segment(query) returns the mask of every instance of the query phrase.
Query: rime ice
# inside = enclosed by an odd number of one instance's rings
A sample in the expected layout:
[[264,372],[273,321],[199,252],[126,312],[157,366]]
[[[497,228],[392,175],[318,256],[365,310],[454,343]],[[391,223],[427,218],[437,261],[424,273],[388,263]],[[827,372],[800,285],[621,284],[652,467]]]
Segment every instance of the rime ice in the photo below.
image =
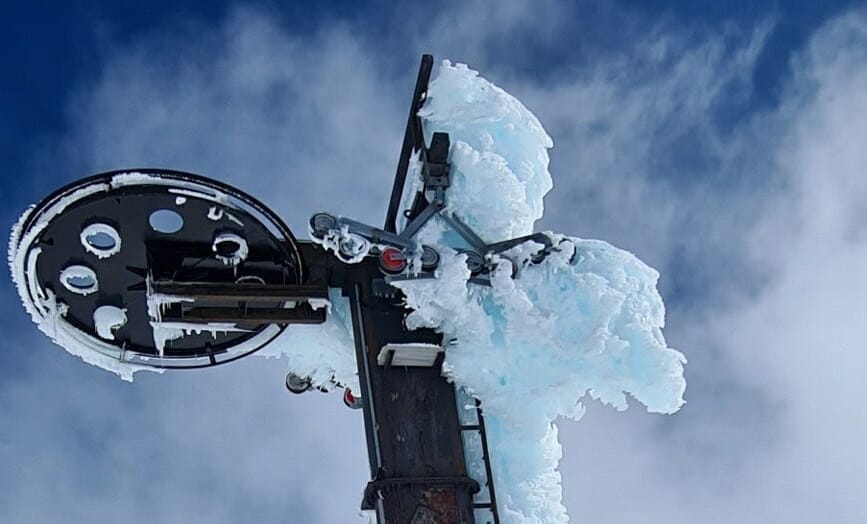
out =
[[462,64],[453,65],[444,61],[437,78],[430,83],[425,103],[419,114],[424,118],[426,133],[447,132],[450,137],[451,186],[448,191],[447,210],[455,213],[488,243],[530,234],[535,221],[543,216],[543,197],[553,186],[548,169],[549,158],[547,151],[554,144],[536,117],[516,99]]
[[[631,254],[603,242],[546,233],[557,249],[541,263],[532,263],[532,255],[543,246],[529,242],[503,254],[488,287],[468,284],[469,273],[463,255],[449,249],[462,247],[441,220],[420,233],[426,243],[434,243],[443,255],[436,279],[397,283],[407,296],[409,328],[430,327],[442,331],[449,344],[444,365],[445,376],[480,400],[486,412],[494,481],[503,523],[567,523],[557,466],[562,453],[554,423],[557,417],[579,418],[583,414],[582,399],[588,396],[620,410],[627,409],[627,393],[652,412],[673,413],[684,403],[683,354],[667,347],[661,331],[664,324],[664,307],[656,287],[658,273]],[[532,232],[534,222],[542,216],[542,198],[552,186],[547,167],[551,141],[535,117],[515,99],[464,66],[445,62],[430,87],[428,99],[422,111],[426,131],[448,131],[451,138],[452,185],[447,191],[448,207],[489,243]]]
[[309,377],[313,386],[329,389],[337,383],[348,387],[357,393],[360,389],[358,382],[354,342],[352,332],[352,322],[348,299],[342,297],[340,289],[329,289],[329,300],[328,304],[317,304],[318,307],[328,307],[329,313],[325,323],[317,325],[291,325],[274,341],[257,353],[262,356],[271,357],[285,356],[291,371],[298,376]]

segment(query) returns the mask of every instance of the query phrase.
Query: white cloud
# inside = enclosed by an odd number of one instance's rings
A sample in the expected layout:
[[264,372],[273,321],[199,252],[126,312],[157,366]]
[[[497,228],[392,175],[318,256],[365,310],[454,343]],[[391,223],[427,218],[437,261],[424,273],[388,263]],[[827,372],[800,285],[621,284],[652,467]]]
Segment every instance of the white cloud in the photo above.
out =
[[867,458],[857,452],[867,431],[867,410],[863,402],[867,387],[862,376],[867,367],[867,350],[862,332],[867,320],[867,239],[863,234],[867,218],[867,151],[864,147],[867,132],[867,68],[867,13],[857,13],[831,22],[813,41],[797,66],[790,104],[782,108],[784,141],[774,156],[792,185],[792,190],[780,196],[756,230],[751,246],[773,270],[773,279],[761,294],[723,318],[714,331],[721,335],[723,330],[743,376],[750,376],[763,385],[784,412],[785,435],[759,465],[760,485],[766,486],[769,499],[792,499],[786,514],[797,515],[803,521],[851,522],[867,517],[867,504],[862,495],[867,489]]

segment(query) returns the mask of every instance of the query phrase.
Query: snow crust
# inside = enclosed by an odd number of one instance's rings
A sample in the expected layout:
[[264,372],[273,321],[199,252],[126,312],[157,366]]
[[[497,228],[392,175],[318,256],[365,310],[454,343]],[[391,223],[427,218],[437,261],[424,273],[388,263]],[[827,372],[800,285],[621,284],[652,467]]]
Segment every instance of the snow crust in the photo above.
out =
[[[329,303],[323,305],[328,309],[325,323],[317,325],[290,324],[283,333],[256,354],[267,357],[285,357],[290,371],[299,376],[308,377],[314,387],[329,390],[338,385],[347,386],[355,392],[359,392],[351,313],[348,299],[343,297],[339,289],[329,288]],[[319,302],[318,307],[323,307]]]
[[[674,413],[683,404],[685,356],[666,345],[662,332],[665,309],[656,287],[659,274],[632,254],[597,240],[587,240],[546,232],[555,249],[538,265],[531,260],[544,246],[530,241],[490,260],[495,264],[490,287],[470,284],[464,255],[454,250],[463,246],[443,220],[437,220],[418,235],[441,252],[441,260],[436,279],[396,281],[406,296],[408,328],[430,327],[441,331],[448,343],[443,373],[465,392],[481,400],[485,415],[498,506],[503,523],[568,523],[557,466],[562,455],[555,422],[558,417],[580,418],[585,411],[581,399],[592,398],[621,410],[628,408],[627,395],[644,404],[649,412]],[[547,151],[553,144],[535,117],[515,99],[465,66],[443,62],[421,111],[426,132],[447,131],[451,137],[452,186],[447,190],[447,207],[488,243],[528,234],[543,211],[542,197],[552,188]],[[479,464],[471,459],[473,442],[466,443],[470,467],[478,476]]]

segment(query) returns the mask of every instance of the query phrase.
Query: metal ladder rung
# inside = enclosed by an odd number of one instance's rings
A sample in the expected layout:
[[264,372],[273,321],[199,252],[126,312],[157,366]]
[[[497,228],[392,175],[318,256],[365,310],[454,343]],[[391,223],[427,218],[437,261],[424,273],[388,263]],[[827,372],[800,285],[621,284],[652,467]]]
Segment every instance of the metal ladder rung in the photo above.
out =
[[478,432],[481,442],[481,448],[482,458],[485,468],[486,481],[485,486],[488,492],[488,502],[474,502],[472,506],[475,509],[489,509],[493,518],[493,524],[500,524],[492,475],[491,461],[487,443],[487,437],[480,400],[476,399],[476,408],[477,424],[463,424],[459,426],[461,432],[472,431]]

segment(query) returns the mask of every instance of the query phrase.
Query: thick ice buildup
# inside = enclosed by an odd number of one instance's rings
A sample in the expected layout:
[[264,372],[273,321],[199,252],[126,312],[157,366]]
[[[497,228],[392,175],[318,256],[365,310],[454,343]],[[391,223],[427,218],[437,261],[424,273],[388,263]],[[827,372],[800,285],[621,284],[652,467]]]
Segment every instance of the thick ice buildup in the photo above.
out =
[[[419,235],[423,242],[436,245],[443,257],[435,279],[395,282],[407,295],[408,328],[429,327],[442,331],[448,346],[443,373],[481,401],[485,411],[498,504],[503,523],[568,523],[557,468],[561,455],[555,423],[557,417],[579,418],[584,412],[580,400],[587,395],[619,410],[627,409],[627,393],[652,412],[673,413],[682,405],[685,386],[683,374],[684,355],[666,346],[661,330],[664,324],[664,307],[656,287],[658,273],[631,254],[603,242],[546,233],[555,249],[539,264],[531,260],[544,246],[530,241],[496,258],[490,287],[467,283],[470,275],[463,255],[449,248],[461,247],[443,221],[437,221]],[[547,170],[547,150],[552,144],[536,119],[516,100],[463,66],[444,63],[421,112],[427,132],[447,130],[452,136],[452,172],[455,177],[447,195],[450,208],[489,242],[529,233],[542,212],[542,198],[551,186]]]
[[579,400],[586,394],[620,410],[627,408],[627,392],[653,412],[672,413],[684,403],[683,355],[667,347],[660,331],[664,321],[664,307],[655,288],[657,273],[629,253],[599,241],[563,237],[551,234],[552,240],[562,248],[537,265],[530,262],[530,245],[509,253],[520,267],[517,278],[513,279],[511,262],[503,259],[492,279],[490,288],[468,284],[464,256],[453,252],[444,255],[437,280],[397,282],[407,296],[407,305],[413,310],[406,319],[410,328],[431,327],[441,330],[449,343],[444,364],[445,375],[481,400],[487,417],[495,487],[504,522],[551,523],[568,521],[561,500],[560,477],[556,470],[561,454],[554,422],[558,415],[578,419],[584,412]]
[[291,325],[276,339],[257,353],[259,356],[276,357],[285,356],[291,372],[302,377],[309,377],[313,386],[330,389],[336,384],[347,386],[355,392],[359,391],[351,315],[348,299],[342,296],[340,290],[332,288],[329,292],[329,303],[321,306],[329,309],[326,322],[318,325]]
[[[455,214],[487,242],[494,242],[532,233],[534,222],[543,216],[543,196],[553,187],[548,169],[549,159],[547,151],[554,144],[536,117],[516,99],[462,64],[453,65],[444,60],[437,77],[430,83],[425,102],[419,114],[423,117],[427,142],[433,132],[448,132],[450,139],[451,186],[447,191],[447,211]],[[496,180],[496,188],[491,188],[489,182]]]

